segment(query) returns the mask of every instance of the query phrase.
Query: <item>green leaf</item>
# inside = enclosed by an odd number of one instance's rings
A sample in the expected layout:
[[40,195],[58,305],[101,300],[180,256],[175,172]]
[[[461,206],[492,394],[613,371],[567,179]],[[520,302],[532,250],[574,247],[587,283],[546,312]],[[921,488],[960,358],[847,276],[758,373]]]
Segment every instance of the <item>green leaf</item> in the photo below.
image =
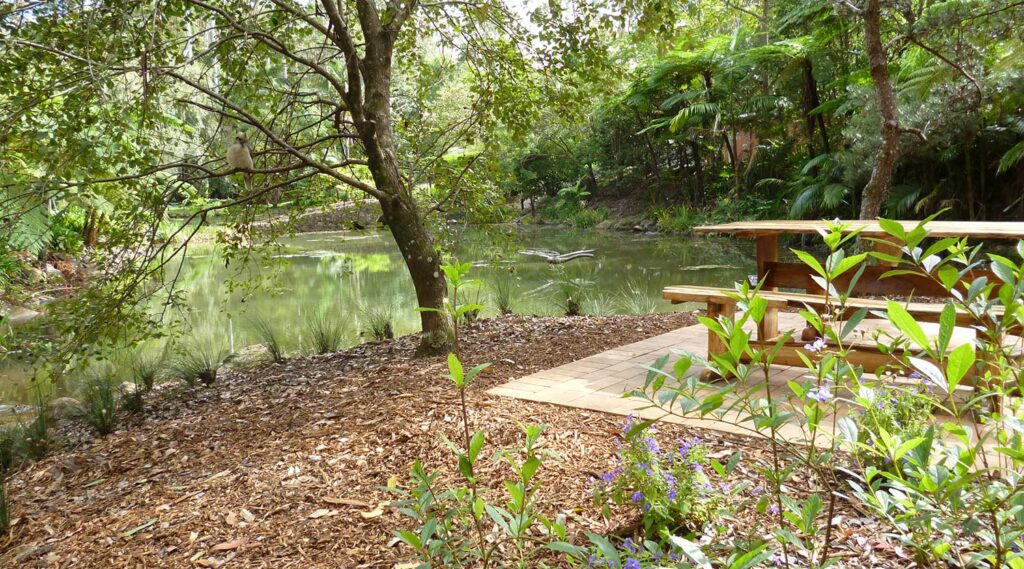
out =
[[698,545],[693,542],[674,535],[669,535],[670,541],[682,551],[696,566],[702,569],[712,569],[712,565],[708,557],[703,553]]
[[948,357],[946,373],[948,382],[947,391],[952,392],[960,383],[966,374],[974,365],[976,358],[973,345],[969,343],[965,343],[952,350]]
[[902,305],[889,299],[887,302],[887,312],[888,318],[893,325],[922,349],[929,350],[929,343],[927,337],[919,324]]
[[814,258],[811,254],[801,250],[791,249],[791,250],[802,262],[810,267],[823,278],[827,278],[828,274],[817,259]]
[[469,447],[469,459],[471,462],[475,462],[485,442],[485,431],[479,430],[472,436]]
[[449,376],[458,388],[463,389],[466,384],[464,372],[464,368],[458,358],[454,353],[449,353],[448,358]]
[[530,456],[524,463],[522,467],[522,479],[524,484],[529,484],[535,475],[541,464],[540,459],[536,456]]

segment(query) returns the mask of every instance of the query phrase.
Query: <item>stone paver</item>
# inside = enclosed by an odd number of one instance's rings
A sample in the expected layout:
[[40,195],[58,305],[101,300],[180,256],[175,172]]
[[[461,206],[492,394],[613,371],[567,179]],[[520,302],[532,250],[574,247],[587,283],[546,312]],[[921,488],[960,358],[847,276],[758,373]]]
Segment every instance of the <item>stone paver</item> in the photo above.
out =
[[[671,352],[686,352],[704,355],[707,349],[707,330],[700,325],[695,325],[622,346],[570,363],[522,377],[488,390],[490,394],[623,415],[635,414],[645,418],[661,418],[666,421],[737,434],[750,435],[750,430],[732,423],[739,423],[738,415],[726,416],[723,421],[667,416],[661,409],[643,409],[650,405],[642,399],[622,396],[624,394],[643,387],[648,371],[641,366],[651,366],[658,358]],[[802,367],[774,366],[768,379],[773,396],[784,398],[789,394],[788,381],[799,378],[805,371]],[[797,426],[787,425],[780,433],[786,438],[795,442],[807,442],[807,436]],[[780,325],[797,329],[802,327],[802,319],[794,313],[779,313]],[[687,375],[700,374],[703,368],[695,365]],[[844,406],[840,404],[839,414],[845,414]],[[831,416],[822,423],[831,424]],[[670,363],[679,357],[670,357]]]

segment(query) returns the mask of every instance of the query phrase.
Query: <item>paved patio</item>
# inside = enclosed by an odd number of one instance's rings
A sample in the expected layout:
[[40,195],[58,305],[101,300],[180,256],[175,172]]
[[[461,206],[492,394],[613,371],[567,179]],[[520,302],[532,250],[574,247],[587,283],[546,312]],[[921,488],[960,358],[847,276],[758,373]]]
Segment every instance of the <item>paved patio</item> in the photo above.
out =
[[[635,414],[645,418],[662,418],[666,421],[737,434],[752,434],[748,429],[731,423],[741,421],[735,412],[724,421],[668,416],[661,409],[647,408],[650,404],[639,398],[623,397],[623,394],[643,387],[647,372],[642,366],[652,366],[656,359],[672,351],[686,352],[704,355],[707,349],[707,331],[701,324],[682,328],[627,345],[619,346],[586,358],[519,378],[488,390],[490,394],[623,415]],[[792,395],[786,382],[801,377],[806,371],[803,367],[773,366],[769,376],[771,393],[781,401]],[[799,315],[792,313],[779,313],[779,327],[802,328],[803,322]],[[780,430],[781,435],[794,442],[806,441],[806,434],[795,426],[789,425]],[[702,373],[703,367],[694,365],[687,375]],[[846,413],[846,406],[840,402],[839,409],[840,416]],[[673,355],[669,361],[668,369],[678,357]],[[840,392],[840,397],[849,395]]]

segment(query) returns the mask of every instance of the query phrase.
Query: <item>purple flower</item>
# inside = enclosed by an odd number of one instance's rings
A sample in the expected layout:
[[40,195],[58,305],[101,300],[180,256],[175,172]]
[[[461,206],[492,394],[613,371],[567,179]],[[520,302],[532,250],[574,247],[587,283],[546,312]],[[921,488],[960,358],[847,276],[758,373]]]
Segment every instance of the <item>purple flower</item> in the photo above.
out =
[[818,352],[826,347],[826,343],[824,339],[818,336],[813,342],[804,346],[806,350],[812,353],[816,353]]
[[675,488],[677,484],[677,480],[675,476],[665,471],[662,475],[667,485],[671,488]]
[[631,553],[635,553],[637,549],[633,541],[630,537],[626,537],[623,543],[624,548]]
[[647,446],[648,451],[653,454],[659,453],[659,447],[657,441],[652,437],[646,437],[645,442]]
[[723,493],[727,493],[731,491],[731,486],[727,483],[723,482],[721,485],[721,489]]
[[632,494],[631,499],[632,503],[636,504],[643,500],[644,496],[642,492],[640,491],[636,491]]
[[771,515],[775,515],[779,513],[779,509],[777,505],[772,505],[768,510],[768,511]]
[[702,465],[696,462],[692,462],[691,465],[694,471],[698,473],[703,473],[704,469]]
[[671,489],[667,494],[667,496],[670,501],[674,501],[677,497],[677,490],[675,489]]
[[628,435],[630,431],[633,427],[637,419],[637,415],[631,414],[626,417],[626,420],[623,426],[623,434]]
[[811,390],[808,395],[809,398],[819,402],[825,402],[831,399],[833,395],[828,384],[826,384],[821,387]]
[[629,558],[628,557],[623,569],[641,569],[641,565],[640,562],[633,558]]

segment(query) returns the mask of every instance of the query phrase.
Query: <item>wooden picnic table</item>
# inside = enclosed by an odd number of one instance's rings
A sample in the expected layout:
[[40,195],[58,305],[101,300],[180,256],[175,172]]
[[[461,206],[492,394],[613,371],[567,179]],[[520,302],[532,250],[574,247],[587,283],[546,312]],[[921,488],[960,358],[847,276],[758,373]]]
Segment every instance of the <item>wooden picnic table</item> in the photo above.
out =
[[[770,303],[758,331],[759,337],[768,341],[778,337],[778,311],[783,308],[814,304],[812,295],[823,297],[821,287],[811,279],[812,271],[802,263],[779,261],[778,236],[790,234],[817,234],[826,230],[829,224],[824,221],[777,220],[735,222],[694,228],[695,233],[710,234],[728,234],[756,239],[756,277]],[[881,278],[892,267],[881,264],[867,266],[857,283],[851,305],[871,308],[878,301],[862,297],[891,296],[909,298],[925,297],[948,298],[950,293],[934,279],[924,275],[898,275]],[[990,222],[934,221],[927,224],[930,237],[966,237],[976,239],[1024,239],[1024,222]],[[703,300],[708,303],[709,315],[730,314],[735,307],[715,289],[699,287],[666,287],[664,297],[675,302]],[[848,226],[848,231],[860,229],[860,236],[884,239],[889,236],[876,221],[853,220],[841,222]],[[922,321],[937,321],[938,306],[919,303],[911,313]],[[778,364],[799,365],[800,359],[793,353],[799,347],[795,341],[790,350],[784,351]],[[978,277],[985,276],[992,280],[996,276],[988,269],[977,269],[963,279],[965,286]],[[855,271],[849,271],[833,283],[839,289],[845,291]],[[874,249],[890,253],[898,253],[898,246],[876,241]],[[883,354],[865,353],[865,364],[884,361]],[[709,334],[709,352],[724,349],[713,334]],[[908,231],[917,226],[919,221],[897,221]],[[808,294],[777,292],[781,289],[802,289]]]

